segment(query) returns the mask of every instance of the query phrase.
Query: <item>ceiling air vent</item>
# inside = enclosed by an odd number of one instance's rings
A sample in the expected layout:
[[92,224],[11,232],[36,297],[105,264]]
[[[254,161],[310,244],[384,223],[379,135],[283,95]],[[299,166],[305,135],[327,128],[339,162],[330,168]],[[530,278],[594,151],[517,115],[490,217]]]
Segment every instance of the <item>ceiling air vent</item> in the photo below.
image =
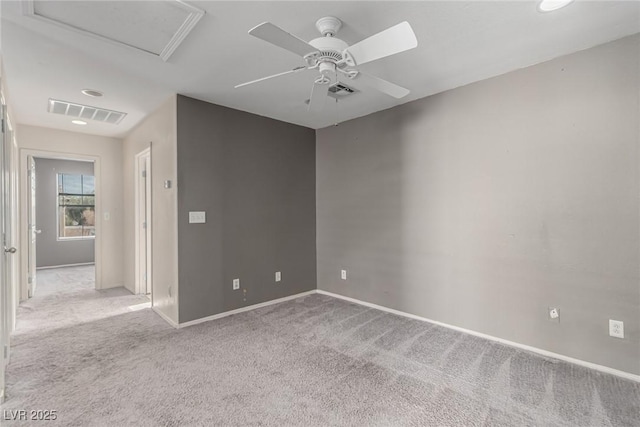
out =
[[127,114],[127,113],[110,110],[53,99],[49,99],[49,103],[48,112],[76,118],[84,119],[113,124],[119,124]]
[[328,96],[338,99],[342,99],[350,95],[355,94],[356,90],[340,82],[330,85],[328,91]]

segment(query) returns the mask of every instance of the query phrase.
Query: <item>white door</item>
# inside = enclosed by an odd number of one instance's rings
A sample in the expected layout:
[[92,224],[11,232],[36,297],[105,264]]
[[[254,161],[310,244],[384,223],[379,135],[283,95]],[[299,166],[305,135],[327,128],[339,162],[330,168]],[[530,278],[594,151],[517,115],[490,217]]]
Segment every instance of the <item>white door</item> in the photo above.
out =
[[0,401],[4,400],[5,372],[5,367],[9,359],[9,352],[10,334],[12,325],[13,283],[13,274],[14,258],[17,251],[13,245],[14,237],[12,230],[13,211],[10,172],[11,174],[11,138],[8,133],[6,106],[0,102],[1,133],[0,142],[0,185],[2,192],[0,199],[0,226],[2,233],[3,253],[0,257]]
[[136,285],[137,293],[151,295],[151,234],[151,173],[150,150],[148,149],[136,156],[136,247]]
[[28,202],[28,248],[28,296],[32,298],[35,294],[36,284],[36,242],[37,234],[41,231],[37,229],[36,220],[36,178],[35,161],[33,156],[28,156]]
[[152,235],[151,231],[152,227],[151,218],[151,172],[150,151],[144,156],[145,176],[144,182],[145,186],[145,244],[146,248],[145,253],[146,286],[146,294],[151,295],[152,274],[151,265],[151,237]]
[[2,351],[0,351],[0,402],[4,402],[5,392],[5,366],[7,362],[6,348],[8,351],[9,339],[9,324],[8,320],[9,306],[9,296],[8,265],[10,264],[8,258],[11,254],[11,248],[6,246],[4,231],[6,220],[5,198],[4,196],[5,190],[4,181],[6,180],[4,143],[5,137],[4,127],[5,105],[0,105],[2,121],[2,128],[0,146],[0,185],[4,195],[0,199],[0,221],[2,228],[4,249],[3,254],[0,258],[0,346]]

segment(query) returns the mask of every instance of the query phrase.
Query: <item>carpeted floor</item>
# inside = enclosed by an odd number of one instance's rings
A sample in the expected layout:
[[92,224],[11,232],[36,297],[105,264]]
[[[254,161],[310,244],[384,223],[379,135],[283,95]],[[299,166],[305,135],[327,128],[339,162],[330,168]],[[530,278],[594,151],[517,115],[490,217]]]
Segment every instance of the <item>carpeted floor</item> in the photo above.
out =
[[[8,410],[57,410],[57,421],[44,424],[108,426],[263,425],[267,426],[396,425],[444,426],[455,425],[480,426],[640,426],[640,384],[540,356],[422,322],[396,316],[322,295],[314,295],[175,331],[143,304],[148,300],[121,289],[93,291],[91,268],[50,270],[39,277],[39,293],[19,308],[18,330],[14,336],[12,360],[7,372],[8,399],[2,408],[6,417]],[[3,421],[1,425],[26,425],[30,423]]]

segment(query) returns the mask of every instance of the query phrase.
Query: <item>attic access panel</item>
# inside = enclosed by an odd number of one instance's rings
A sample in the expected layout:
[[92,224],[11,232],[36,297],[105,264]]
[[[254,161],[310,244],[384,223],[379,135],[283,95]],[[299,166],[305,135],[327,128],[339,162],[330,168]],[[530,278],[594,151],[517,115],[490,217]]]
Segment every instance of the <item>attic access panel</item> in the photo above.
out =
[[160,57],[166,61],[194,27],[203,15],[204,11],[177,0],[153,1],[62,1],[28,0],[23,3],[25,15],[64,27],[75,32],[95,37],[115,44],[128,46]]

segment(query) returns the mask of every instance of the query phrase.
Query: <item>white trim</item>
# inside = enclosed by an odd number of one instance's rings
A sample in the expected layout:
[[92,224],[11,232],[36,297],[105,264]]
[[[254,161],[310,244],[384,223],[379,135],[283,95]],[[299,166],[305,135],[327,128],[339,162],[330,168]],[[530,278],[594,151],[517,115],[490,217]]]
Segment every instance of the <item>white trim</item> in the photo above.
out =
[[181,326],[175,322],[164,313],[154,306],[151,306],[152,310],[157,314],[171,326],[176,329],[177,329]]
[[[90,235],[92,236],[78,236],[62,237],[58,236],[56,240],[57,241],[59,242],[74,241],[95,240],[95,235]],[[59,220],[59,215],[57,215],[58,217],[58,222]]]
[[179,323],[178,328],[182,328],[218,319],[232,315],[261,308],[267,306],[276,304],[316,293],[316,290],[312,290],[265,302],[252,305],[229,311],[217,314],[194,320],[182,323]]
[[174,328],[179,329],[198,324],[218,319],[232,315],[291,300],[316,293],[347,301],[389,313],[437,325],[461,332],[520,349],[532,352],[543,356],[560,360],[577,365],[637,382],[640,382],[640,375],[634,374],[605,366],[545,350],[535,347],[507,340],[471,330],[455,326],[401,311],[349,297],[322,290],[317,289],[237,309],[182,323],[176,323],[165,314],[153,307],[153,311],[158,314]]
[[614,375],[640,383],[640,375],[630,373],[590,362],[585,361],[545,350],[496,337],[471,330],[451,325],[441,322],[404,312],[386,307],[318,289],[316,293],[344,300],[361,305],[393,314],[434,324],[478,337],[497,342],[509,346],[539,354],[546,357],[558,359],[567,362],[602,372]]
[[88,262],[86,263],[81,263],[69,264],[50,266],[45,266],[37,267],[36,270],[56,269],[59,268],[73,267],[80,266],[95,265],[95,262]]
[[29,274],[28,267],[28,239],[28,222],[26,217],[27,207],[27,199],[26,195],[29,190],[27,186],[27,161],[29,156],[51,159],[93,162],[94,166],[95,188],[96,193],[95,198],[96,224],[95,249],[94,262],[96,266],[95,273],[95,290],[103,289],[102,276],[102,247],[103,243],[102,232],[102,190],[101,159],[100,155],[88,155],[71,153],[63,151],[52,151],[40,149],[24,148],[19,148],[19,190],[20,214],[19,237],[21,256],[20,276],[21,274],[20,300],[28,300],[28,282],[27,278]]
[[173,36],[171,40],[167,44],[159,55],[162,60],[166,62],[172,54],[196,25],[206,12],[191,5],[187,4],[180,0],[175,0],[178,5],[182,8],[190,13],[180,27]]
[[122,46],[159,57],[166,63],[169,58],[204,15],[205,11],[189,4],[185,3],[181,0],[170,0],[174,5],[188,13],[184,21],[165,46],[160,52],[152,52],[141,47],[126,43],[88,30],[82,29],[62,21],[36,13],[35,8],[35,0],[26,0],[22,2],[22,9],[23,15],[51,24],[75,33],[91,37],[95,39],[104,41],[115,46]]
[[[152,273],[151,264],[152,250],[151,243],[152,229],[151,212],[152,206],[151,202],[152,196],[151,191],[151,148],[150,146],[134,155],[134,286],[135,294],[145,294],[150,282],[152,285]],[[142,292],[141,273],[140,233],[141,229],[140,195],[141,176],[140,161],[144,158],[148,158],[145,181],[145,188],[147,192],[147,196],[145,202],[146,242],[147,246],[145,256],[146,275],[145,292]],[[153,291],[151,299],[153,302]]]
[[[63,236],[60,236],[60,189],[59,185],[60,179],[60,175],[78,175],[82,177],[89,176],[94,177],[94,195],[87,194],[87,196],[94,196],[94,217],[95,215],[95,175],[86,175],[83,173],[78,174],[73,172],[73,174],[56,172],[56,181],[55,179],[56,187],[56,196],[54,206],[54,210],[56,217],[56,241],[59,242],[72,241],[76,241],[95,240],[95,234],[90,236],[71,236],[67,237]],[[85,197],[84,190],[84,184],[82,184],[82,189],[83,193],[80,197]],[[86,163],[95,163],[93,162],[83,162]],[[95,232],[95,225],[94,227],[94,234]]]

